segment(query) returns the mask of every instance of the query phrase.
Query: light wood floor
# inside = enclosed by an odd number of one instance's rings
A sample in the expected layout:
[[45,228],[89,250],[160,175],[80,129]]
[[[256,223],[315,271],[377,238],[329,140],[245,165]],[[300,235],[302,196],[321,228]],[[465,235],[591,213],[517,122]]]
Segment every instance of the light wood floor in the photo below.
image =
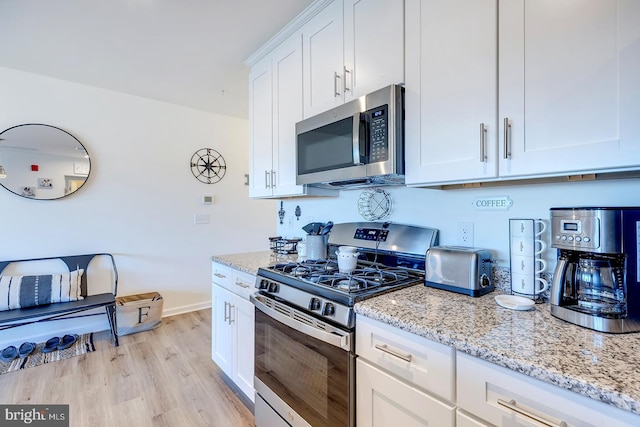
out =
[[57,404],[70,404],[70,427],[126,427],[165,426],[169,427],[212,426],[221,427],[254,426],[254,418],[252,412],[226,383],[220,370],[211,359],[211,309],[164,318],[162,326],[153,330],[120,337],[120,346],[115,349],[107,331],[94,334],[96,348],[95,352],[48,364],[0,375],[0,403]]

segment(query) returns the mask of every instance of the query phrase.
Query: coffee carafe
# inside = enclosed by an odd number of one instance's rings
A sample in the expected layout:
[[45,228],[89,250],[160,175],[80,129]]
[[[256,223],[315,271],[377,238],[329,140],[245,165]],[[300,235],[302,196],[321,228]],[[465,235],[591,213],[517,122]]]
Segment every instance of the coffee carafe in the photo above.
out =
[[558,261],[552,282],[550,300],[551,314],[564,320],[592,329],[604,332],[619,333],[640,331],[640,280],[638,240],[640,233],[640,208],[592,208],[551,208],[551,232],[552,246],[558,249]]

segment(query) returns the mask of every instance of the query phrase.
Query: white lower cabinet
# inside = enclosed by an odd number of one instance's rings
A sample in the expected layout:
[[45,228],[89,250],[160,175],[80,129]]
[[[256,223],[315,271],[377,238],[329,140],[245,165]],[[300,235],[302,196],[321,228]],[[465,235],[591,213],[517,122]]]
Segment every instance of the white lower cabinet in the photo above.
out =
[[254,288],[255,277],[220,264],[213,262],[212,303],[212,359],[248,398],[254,401],[254,306],[248,299]]
[[358,427],[434,426],[442,427],[455,426],[456,408],[452,402],[455,398],[455,353],[453,349],[365,317],[358,317],[356,331],[356,352],[358,356],[356,363],[356,423]]
[[356,331],[356,422],[358,427],[452,426],[463,427],[534,427],[547,426],[570,427],[623,427],[640,426],[640,416],[478,358],[370,318],[358,316]]
[[358,357],[356,361],[357,371],[357,416],[357,423],[358,427],[367,426],[399,426],[406,427],[431,426],[438,427],[455,426],[455,406],[441,401],[435,398],[409,383],[405,382]]
[[[615,407],[541,381],[463,353],[457,352],[457,384],[458,426],[481,426],[485,425],[508,426],[554,426],[619,427],[640,425],[640,416],[628,412]],[[484,424],[478,420],[484,420],[489,424]]]

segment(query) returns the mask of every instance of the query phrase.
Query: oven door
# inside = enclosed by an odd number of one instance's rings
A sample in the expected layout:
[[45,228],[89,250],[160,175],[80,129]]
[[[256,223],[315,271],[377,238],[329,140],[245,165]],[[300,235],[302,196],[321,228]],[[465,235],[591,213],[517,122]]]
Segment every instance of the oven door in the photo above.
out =
[[[256,402],[265,403],[290,425],[322,427],[355,426],[354,396],[355,390],[355,355],[353,351],[353,333],[334,327],[289,306],[257,293],[251,299],[255,306],[255,374]],[[256,411],[256,427],[267,426],[269,421],[260,419],[262,411]]]

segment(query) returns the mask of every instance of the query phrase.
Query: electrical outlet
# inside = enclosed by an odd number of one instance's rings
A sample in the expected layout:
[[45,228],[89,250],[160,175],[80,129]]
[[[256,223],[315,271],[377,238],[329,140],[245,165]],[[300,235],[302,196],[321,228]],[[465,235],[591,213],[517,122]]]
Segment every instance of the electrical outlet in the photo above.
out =
[[474,226],[473,222],[458,222],[457,227],[457,246],[472,247],[474,246]]

